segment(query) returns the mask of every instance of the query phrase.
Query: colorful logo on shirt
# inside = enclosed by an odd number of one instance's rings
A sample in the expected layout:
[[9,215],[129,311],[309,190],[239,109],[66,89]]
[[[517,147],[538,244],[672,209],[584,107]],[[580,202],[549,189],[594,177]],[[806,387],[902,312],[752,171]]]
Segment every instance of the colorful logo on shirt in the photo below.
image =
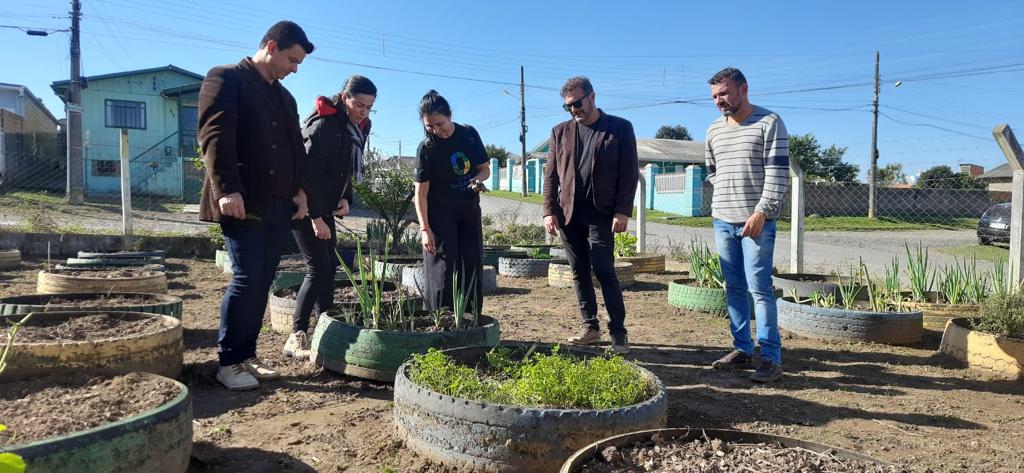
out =
[[471,163],[469,158],[464,152],[455,152],[450,156],[450,161],[452,168],[456,175],[460,176],[464,176],[468,174],[471,167]]

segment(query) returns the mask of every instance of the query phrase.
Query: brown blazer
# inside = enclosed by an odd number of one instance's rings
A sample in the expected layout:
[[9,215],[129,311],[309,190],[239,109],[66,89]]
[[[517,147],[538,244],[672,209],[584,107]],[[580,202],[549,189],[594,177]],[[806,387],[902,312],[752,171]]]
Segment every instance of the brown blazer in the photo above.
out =
[[236,192],[242,193],[247,213],[264,214],[271,200],[271,178],[277,165],[271,157],[270,151],[278,127],[286,127],[294,158],[295,193],[302,185],[305,154],[295,99],[283,86],[279,88],[286,110],[278,110],[273,99],[267,92],[266,83],[249,57],[234,65],[217,66],[209,71],[201,86],[198,108],[199,117],[198,136],[206,172],[200,201],[199,218],[204,221],[219,222],[222,218],[217,201],[224,195]]
[[[595,207],[601,213],[631,215],[639,176],[639,171],[635,136],[631,122],[605,113],[604,120],[592,137],[594,153],[592,173]],[[554,126],[550,140],[549,157],[544,169],[543,190],[543,212],[545,216],[554,215],[561,227],[570,222],[573,212],[576,173],[575,158],[577,138],[579,124],[573,119]]]

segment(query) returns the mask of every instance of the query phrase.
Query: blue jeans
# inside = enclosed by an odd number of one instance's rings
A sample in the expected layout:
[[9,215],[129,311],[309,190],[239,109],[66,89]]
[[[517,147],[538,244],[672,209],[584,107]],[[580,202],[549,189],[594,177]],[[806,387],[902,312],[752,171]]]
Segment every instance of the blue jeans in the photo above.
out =
[[233,271],[231,283],[227,289],[221,306],[219,338],[218,338],[220,366],[228,366],[239,363],[256,355],[256,346],[268,300],[268,292],[275,276],[282,252],[291,234],[291,216],[294,212],[294,205],[290,198],[278,198],[274,197],[265,215],[259,215],[259,220],[229,221],[221,223]]
[[758,342],[761,348],[761,359],[781,364],[781,339],[778,328],[776,299],[771,277],[776,230],[776,220],[766,220],[761,233],[757,238],[740,237],[744,224],[733,224],[713,219],[713,229],[725,280],[730,327],[734,341],[734,348],[751,356],[754,350],[750,329],[750,297],[753,301]]

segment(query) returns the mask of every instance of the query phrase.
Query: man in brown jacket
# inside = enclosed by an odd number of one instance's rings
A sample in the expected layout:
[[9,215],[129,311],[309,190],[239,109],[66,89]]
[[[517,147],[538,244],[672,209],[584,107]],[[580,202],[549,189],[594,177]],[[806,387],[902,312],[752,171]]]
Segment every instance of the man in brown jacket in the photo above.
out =
[[631,123],[624,119],[606,114],[596,107],[596,95],[590,81],[584,77],[573,77],[562,87],[563,108],[572,115],[572,119],[554,126],[550,142],[550,155],[544,171],[543,206],[545,228],[552,235],[559,231],[573,275],[573,283],[583,322],[581,333],[568,339],[570,343],[591,344],[599,342],[601,338],[595,291],[591,277],[592,271],[600,283],[609,318],[608,326],[614,352],[624,354],[630,350],[624,324],[625,309],[620,286],[614,270],[614,234],[626,231],[632,210],[639,172],[635,136]]
[[233,276],[222,303],[218,343],[220,367],[216,379],[231,390],[256,389],[260,380],[275,379],[279,374],[256,358],[256,346],[271,284],[285,244],[290,236],[291,220],[303,218],[307,213],[306,198],[302,189],[304,150],[295,100],[279,81],[294,72],[314,47],[298,24],[282,20],[271,27],[261,41],[259,50],[236,65],[217,66],[210,70],[202,84],[199,101],[199,139],[206,171],[199,212],[200,220],[220,223],[233,268]]

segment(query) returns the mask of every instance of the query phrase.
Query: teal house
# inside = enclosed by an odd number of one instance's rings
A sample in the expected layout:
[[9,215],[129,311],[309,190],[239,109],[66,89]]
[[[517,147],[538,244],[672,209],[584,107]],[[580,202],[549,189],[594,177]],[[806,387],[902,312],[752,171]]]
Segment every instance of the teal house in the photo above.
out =
[[[86,196],[93,198],[120,195],[120,129],[126,129],[128,134],[130,175],[133,195],[197,203],[202,174],[193,163],[197,146],[196,135],[198,119],[197,107],[198,93],[204,76],[173,66],[169,66],[84,77],[81,101],[83,108],[83,161]],[[66,102],[69,80],[54,82],[51,86],[54,92]]]

